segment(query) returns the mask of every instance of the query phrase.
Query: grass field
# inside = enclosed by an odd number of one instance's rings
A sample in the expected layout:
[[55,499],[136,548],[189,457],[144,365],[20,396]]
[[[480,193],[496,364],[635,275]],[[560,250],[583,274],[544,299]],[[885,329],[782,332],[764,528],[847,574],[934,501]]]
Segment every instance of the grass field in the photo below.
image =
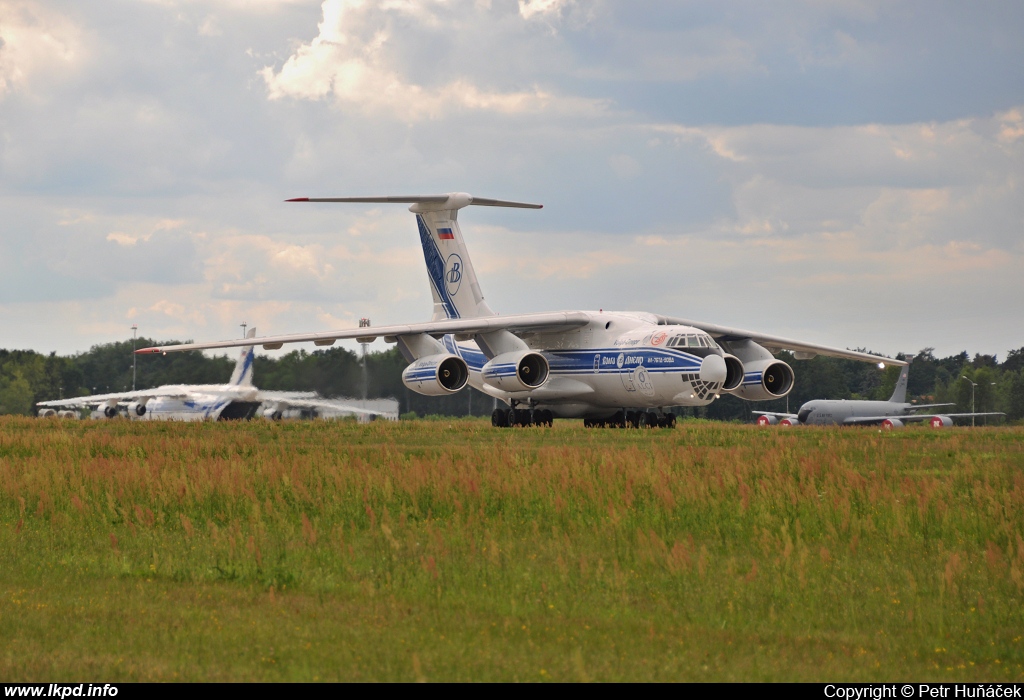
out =
[[940,680],[1022,680],[1024,668],[1024,428],[908,429],[887,434],[871,429],[768,429],[690,421],[671,431],[584,430],[579,422],[560,422],[552,429],[495,430],[485,422],[171,424],[3,418],[0,432],[0,680]]

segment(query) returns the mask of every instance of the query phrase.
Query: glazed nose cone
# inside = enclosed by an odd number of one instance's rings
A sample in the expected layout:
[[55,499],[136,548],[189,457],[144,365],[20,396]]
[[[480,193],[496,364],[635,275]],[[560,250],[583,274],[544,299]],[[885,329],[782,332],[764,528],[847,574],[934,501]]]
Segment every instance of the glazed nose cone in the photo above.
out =
[[727,368],[724,359],[718,355],[708,355],[703,359],[700,370],[700,379],[705,382],[710,383],[720,384],[725,381],[727,374]]

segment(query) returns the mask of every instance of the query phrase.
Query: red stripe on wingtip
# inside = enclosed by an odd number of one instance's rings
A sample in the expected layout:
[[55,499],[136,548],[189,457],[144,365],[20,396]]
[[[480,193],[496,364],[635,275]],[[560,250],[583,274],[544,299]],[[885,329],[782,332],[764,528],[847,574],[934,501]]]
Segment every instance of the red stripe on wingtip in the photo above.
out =
[[302,197],[304,198],[298,198],[288,199],[284,201],[286,202],[308,202],[310,198],[306,197]]
[[140,349],[135,351],[135,354],[157,354],[163,351],[159,348],[146,348]]

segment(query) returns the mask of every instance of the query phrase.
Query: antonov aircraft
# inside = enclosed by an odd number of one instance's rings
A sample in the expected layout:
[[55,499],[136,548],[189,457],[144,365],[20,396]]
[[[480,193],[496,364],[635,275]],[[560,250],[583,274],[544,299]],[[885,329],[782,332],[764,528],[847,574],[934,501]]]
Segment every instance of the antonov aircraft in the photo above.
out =
[[289,407],[311,410],[325,409],[363,415],[378,415],[379,412],[331,401],[319,400],[317,394],[310,392],[282,392],[262,391],[253,386],[253,370],[255,329],[250,329],[245,339],[239,343],[244,344],[228,385],[167,385],[152,389],[79,397],[38,403],[38,417],[60,416],[65,417],[78,416],[74,411],[62,410],[58,413],[57,409],[95,407],[97,416],[111,419],[123,414],[134,420],[170,420],[189,421],[212,420],[245,420],[253,418],[261,411],[265,418],[279,419]]
[[865,425],[880,424],[887,429],[902,428],[906,422],[928,421],[931,427],[939,428],[953,426],[953,418],[1005,415],[1001,413],[916,413],[921,410],[953,405],[949,404],[911,404],[906,402],[909,366],[903,366],[892,397],[887,401],[847,400],[814,400],[804,403],[796,414],[769,412],[759,412],[758,425],[766,426],[778,424],[784,426],[813,425]]
[[[510,406],[493,411],[494,426],[551,425],[553,417],[584,418],[586,426],[672,426],[675,418],[663,410],[673,406],[705,406],[725,392],[752,401],[776,399],[789,393],[794,383],[793,369],[773,356],[771,350],[790,349],[798,359],[809,359],[818,354],[870,362],[903,365],[903,361],[712,324],[641,312],[572,311],[499,315],[486,303],[458,223],[458,211],[471,205],[541,209],[541,205],[474,197],[463,192],[438,195],[293,199],[289,202],[404,203],[415,216],[434,302],[433,319],[422,323],[265,337],[258,340],[265,349],[279,349],[284,343],[309,342],[325,347],[342,338],[368,342],[380,337],[395,343],[410,364],[402,374],[406,387],[425,395],[446,395],[460,391],[468,384]],[[139,354],[235,347],[240,341],[224,341],[139,349]]]

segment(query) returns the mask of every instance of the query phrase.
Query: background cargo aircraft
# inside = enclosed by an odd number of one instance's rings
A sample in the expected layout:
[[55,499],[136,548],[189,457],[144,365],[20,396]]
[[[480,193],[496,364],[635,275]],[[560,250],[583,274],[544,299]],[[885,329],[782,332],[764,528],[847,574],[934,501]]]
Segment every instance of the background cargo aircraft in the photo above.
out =
[[[405,386],[424,395],[444,395],[462,390],[468,384],[506,403],[511,409],[496,409],[491,420],[497,426],[551,423],[554,417],[583,417],[588,425],[672,426],[674,417],[663,410],[671,406],[704,406],[726,392],[747,400],[771,400],[787,395],[793,386],[794,374],[789,365],[773,357],[771,350],[789,349],[801,360],[819,355],[904,365],[902,361],[712,324],[641,312],[571,311],[499,316],[486,304],[457,221],[458,211],[470,205],[540,209],[542,205],[478,198],[462,192],[438,195],[292,199],[304,202],[406,203],[415,216],[434,302],[433,320],[425,323],[265,337],[258,341],[267,349],[279,349],[284,343],[310,342],[323,347],[343,338],[369,342],[378,337],[396,343],[410,364],[402,375]],[[240,340],[142,348],[139,354],[240,346]]]
[[924,409],[953,405],[949,404],[916,404],[905,403],[910,366],[903,366],[894,391],[889,401],[849,400],[812,400],[802,405],[797,414],[770,412],[761,412],[756,422],[764,426],[779,424],[783,426],[808,425],[861,425],[880,424],[890,429],[903,427],[906,422],[928,421],[932,427],[948,427],[953,425],[953,418],[1005,415],[1001,413],[917,413]]
[[66,416],[75,415],[70,409],[93,407],[100,417],[113,418],[123,414],[134,420],[249,420],[261,412],[266,418],[279,419],[290,409],[303,409],[308,412],[324,411],[352,413],[361,416],[380,416],[381,412],[332,401],[322,400],[313,392],[284,392],[262,391],[253,386],[253,372],[254,350],[251,339],[255,337],[254,327],[240,343],[244,345],[229,382],[223,385],[166,385],[152,389],[79,397],[38,403],[40,418],[56,415]]

